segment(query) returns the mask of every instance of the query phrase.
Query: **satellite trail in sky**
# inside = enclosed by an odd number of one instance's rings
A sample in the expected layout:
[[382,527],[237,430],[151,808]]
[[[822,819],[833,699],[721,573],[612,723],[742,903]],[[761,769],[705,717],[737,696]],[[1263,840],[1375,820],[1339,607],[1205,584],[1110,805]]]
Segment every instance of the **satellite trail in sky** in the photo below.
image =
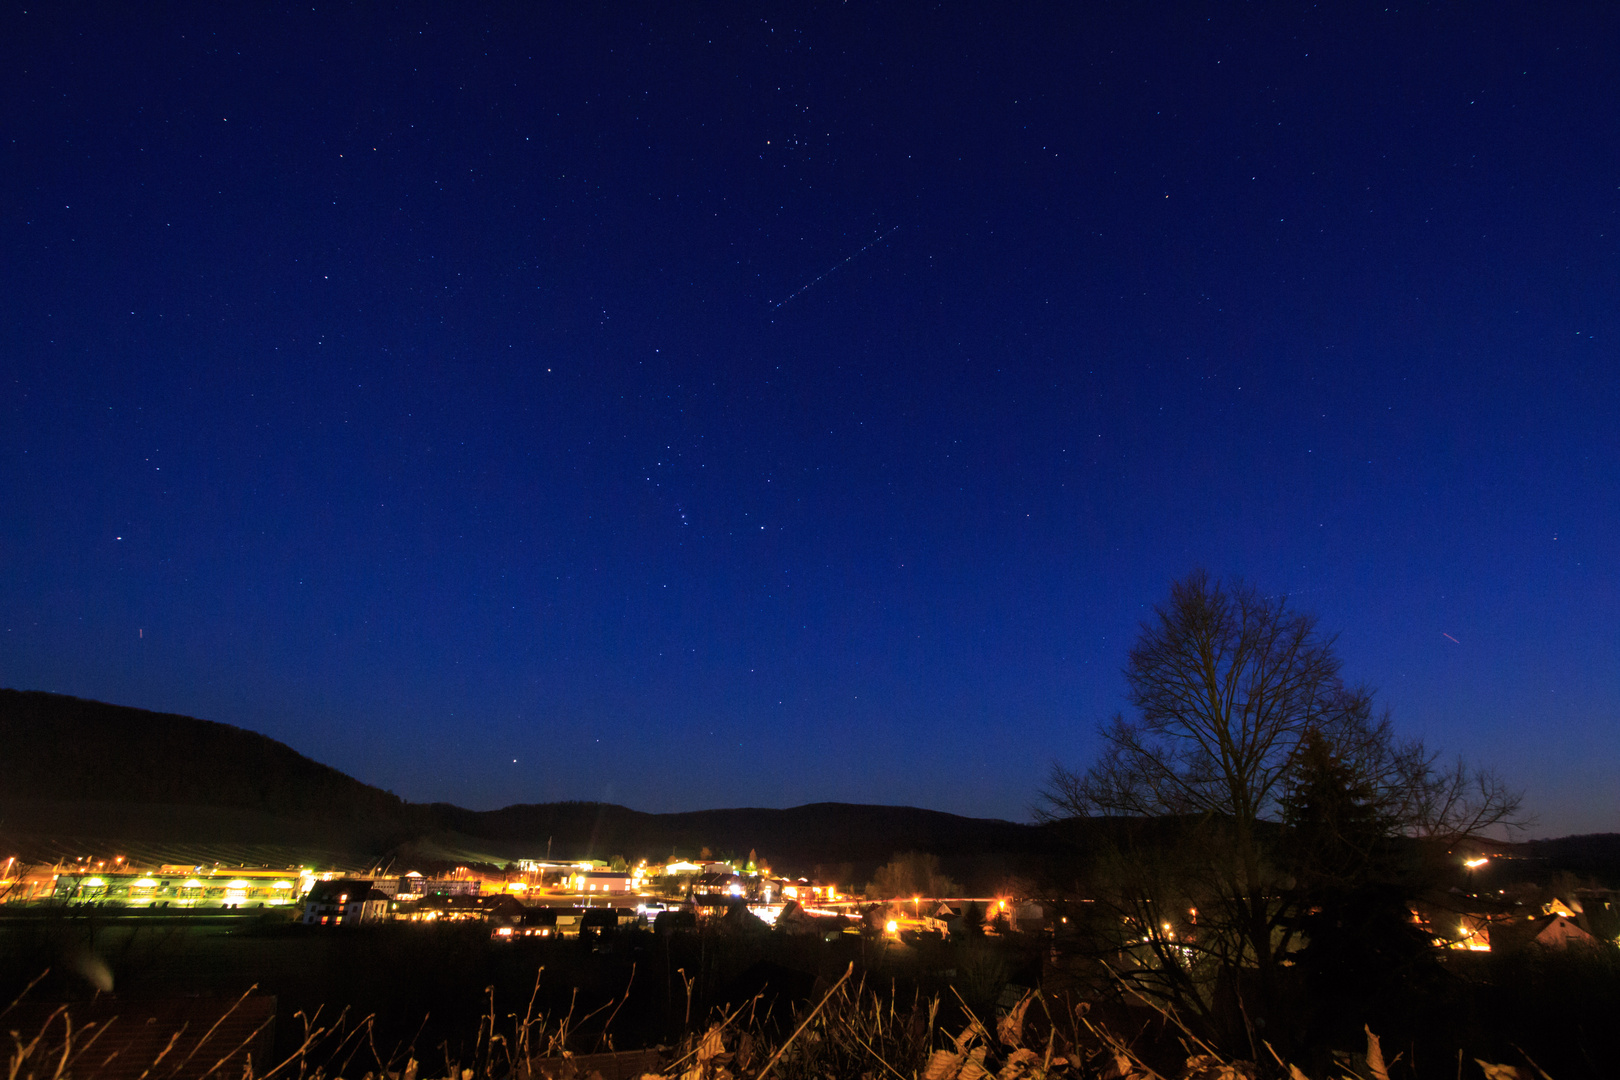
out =
[[901,226],[897,225],[834,265],[798,289],[782,300],[773,305],[773,309],[781,307],[792,300],[839,268],[850,262],[898,230]]

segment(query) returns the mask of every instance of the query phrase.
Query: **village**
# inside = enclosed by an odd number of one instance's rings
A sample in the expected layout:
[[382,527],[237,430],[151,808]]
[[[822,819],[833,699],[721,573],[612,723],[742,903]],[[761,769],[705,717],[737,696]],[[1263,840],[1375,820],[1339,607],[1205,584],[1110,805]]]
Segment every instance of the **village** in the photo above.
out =
[[[762,932],[823,936],[868,935],[903,943],[977,936],[1043,935],[1061,942],[1088,915],[1089,899],[1032,897],[1013,887],[993,896],[889,896],[802,877],[780,877],[752,851],[746,859],[716,859],[705,853],[694,859],[672,856],[662,863],[591,860],[561,861],[521,860],[502,866],[465,864],[427,875],[413,870],[398,874],[329,868],[157,864],[143,867],[119,855],[39,866],[8,858],[0,867],[0,910],[60,909],[113,916],[201,914],[269,918],[306,927],[336,931],[386,924],[480,923],[495,941],[589,937],[616,930]],[[1455,954],[1527,947],[1560,950],[1620,941],[1620,893],[1560,875],[1539,883],[1522,879],[1504,853],[1470,849],[1456,855],[1464,884],[1424,895],[1409,903],[1411,923],[1436,945]],[[1191,945],[1199,934],[1194,907],[1180,919],[1155,928],[1168,939]]]
[[780,930],[790,933],[859,933],[868,922],[892,938],[960,933],[965,923],[983,922],[987,933],[1041,930],[1050,922],[1041,903],[1012,897],[914,897],[894,905],[879,904],[827,882],[777,876],[751,854],[747,860],[671,858],[661,864],[595,860],[563,861],[520,860],[507,867],[459,866],[433,877],[412,870],[398,875],[306,867],[270,868],[163,864],[142,867],[121,856],[26,868],[9,859],[0,886],[0,903],[19,908],[84,908],[115,914],[202,912],[244,915],[286,913],[287,922],[336,930],[390,923],[477,922],[487,924],[494,939],[588,936],[606,929],[640,927],[664,931],[718,927]]

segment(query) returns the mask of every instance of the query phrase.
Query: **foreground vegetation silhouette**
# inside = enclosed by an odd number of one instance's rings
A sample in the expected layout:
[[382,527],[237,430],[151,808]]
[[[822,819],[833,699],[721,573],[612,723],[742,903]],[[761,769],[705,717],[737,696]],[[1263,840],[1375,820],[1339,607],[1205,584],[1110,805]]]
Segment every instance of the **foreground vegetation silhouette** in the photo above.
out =
[[[293,1051],[278,1061],[254,1060],[243,1053],[258,1031],[243,1039],[212,1039],[219,1022],[187,1045],[174,1030],[151,1061],[119,1061],[118,1074],[158,1077],[229,1075],[245,1080],[366,1078],[370,1080],[567,1080],[625,1074],[693,1080],[853,1080],[885,1076],[905,1080],[1093,1080],[1164,1080],[1165,1076],[1220,1080],[1276,1075],[1302,1080],[1312,1078],[1271,1050],[1270,1062],[1225,1059],[1168,1011],[1160,1010],[1164,1030],[1177,1038],[1184,1053],[1173,1071],[1150,1061],[1131,1041],[1092,1014],[1091,1003],[1031,991],[988,1023],[957,998],[961,1021],[952,1027],[941,1023],[941,999],[916,997],[907,1005],[868,988],[851,964],[834,984],[791,1016],[788,1034],[762,1005],[763,995],[716,1013],[704,1026],[692,1027],[671,1047],[637,1053],[603,1053],[612,1017],[593,1038],[582,1039],[573,1011],[558,1020],[534,1012],[542,970],[524,1012],[502,1013],[491,990],[465,1057],[444,1052],[438,1061],[418,1057],[414,1043],[385,1054],[377,1046],[374,1016],[298,1014],[303,1034]],[[13,1080],[61,1080],[102,1075],[114,1062],[107,1049],[118,1019],[74,1025],[72,1005],[52,1010],[37,1032],[13,1031],[6,1075]],[[1364,1050],[1318,1076],[1355,1080],[1389,1080],[1400,1072],[1399,1058],[1387,1059],[1378,1035],[1367,1029]],[[1473,1062],[1489,1080],[1548,1075],[1526,1057],[1524,1067],[1477,1060]],[[16,1008],[0,1011],[0,1024]]]
[[1492,772],[1446,763],[1419,741],[1399,738],[1388,714],[1375,712],[1373,691],[1344,681],[1333,636],[1322,632],[1315,617],[1241,582],[1223,583],[1200,571],[1172,584],[1169,596],[1142,625],[1124,671],[1132,713],[1117,716],[1099,731],[1102,752],[1086,770],[1052,766],[1041,809],[1048,823],[1068,827],[1085,864],[1074,883],[1051,882],[1047,892],[1083,901],[1082,931],[1094,956],[1120,958],[1121,977],[1143,998],[1176,1010],[1202,1040],[1258,1060],[1269,1042],[1287,1053],[1304,1052],[1315,1037],[1347,1038],[1345,1002],[1414,1005],[1438,975],[1433,945],[1414,925],[1408,903],[1436,884],[1438,864],[1460,844],[1516,823],[1521,799]]

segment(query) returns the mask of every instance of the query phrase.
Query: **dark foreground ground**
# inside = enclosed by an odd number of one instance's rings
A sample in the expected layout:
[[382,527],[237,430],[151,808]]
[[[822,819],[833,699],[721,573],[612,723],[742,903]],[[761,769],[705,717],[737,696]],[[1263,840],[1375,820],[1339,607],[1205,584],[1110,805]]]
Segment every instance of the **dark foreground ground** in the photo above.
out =
[[[568,1045],[577,1052],[673,1044],[719,1010],[752,1002],[769,1026],[783,1031],[795,1007],[816,997],[853,963],[867,988],[902,1007],[940,995],[940,1028],[956,1031],[967,1022],[965,1007],[989,1019],[1027,987],[1096,1003],[1091,1015],[1121,1028],[1149,1059],[1161,1041],[1165,1066],[1175,1069],[1175,1039],[1142,1010],[1122,1007],[1093,963],[1054,948],[1049,938],[1012,936],[906,946],[852,934],[828,940],[777,934],[619,932],[605,938],[492,942],[482,925],[390,925],[339,932],[286,924],[284,915],[112,914],[91,909],[36,909],[0,915],[0,998],[8,1002],[42,971],[50,972],[29,994],[37,1000],[83,1000],[109,985],[118,997],[236,996],[253,986],[277,999],[276,1060],[303,1039],[304,1017],[375,1016],[375,1041],[383,1058],[411,1043],[422,1060],[463,1057],[491,1006],[498,1020],[532,1011],[575,1026]],[[1383,1017],[1385,1048],[1403,1058],[1392,1076],[1476,1076],[1471,1060],[1507,1061],[1525,1053],[1557,1080],[1615,1076],[1620,1047],[1620,951],[1610,947],[1578,953],[1462,956],[1407,1019]]]
[[1040,942],[1020,940],[928,943],[918,948],[850,934],[833,941],[768,933],[745,936],[620,930],[598,938],[496,942],[482,924],[389,925],[341,931],[287,924],[282,916],[111,914],[90,909],[38,909],[0,917],[0,996],[9,1001],[43,970],[50,972],[29,996],[64,1000],[86,997],[99,985],[121,996],[239,995],[252,986],[277,998],[276,1045],[290,1051],[303,1036],[299,1014],[329,1016],[346,1007],[354,1017],[376,1016],[378,1043],[415,1043],[420,1051],[472,1039],[492,997],[497,1016],[533,1011],[576,1024],[575,1046],[582,1052],[610,1044],[621,1049],[673,1042],[692,1024],[701,1024],[715,1008],[760,999],[754,1008],[787,1018],[795,1005],[840,976],[851,962],[887,995],[945,994],[956,1007],[951,983],[975,1006],[991,1011],[1008,984],[1032,987],[1040,981]]

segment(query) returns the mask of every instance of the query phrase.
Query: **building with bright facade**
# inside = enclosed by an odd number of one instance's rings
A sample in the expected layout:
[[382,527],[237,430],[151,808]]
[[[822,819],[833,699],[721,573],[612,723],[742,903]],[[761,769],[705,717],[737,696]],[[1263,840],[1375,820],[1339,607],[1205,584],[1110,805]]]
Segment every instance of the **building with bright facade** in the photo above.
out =
[[167,866],[155,871],[55,871],[50,899],[68,903],[102,903],[133,908],[156,907],[201,908],[273,907],[295,904],[317,879],[311,871],[291,869],[176,867]]

